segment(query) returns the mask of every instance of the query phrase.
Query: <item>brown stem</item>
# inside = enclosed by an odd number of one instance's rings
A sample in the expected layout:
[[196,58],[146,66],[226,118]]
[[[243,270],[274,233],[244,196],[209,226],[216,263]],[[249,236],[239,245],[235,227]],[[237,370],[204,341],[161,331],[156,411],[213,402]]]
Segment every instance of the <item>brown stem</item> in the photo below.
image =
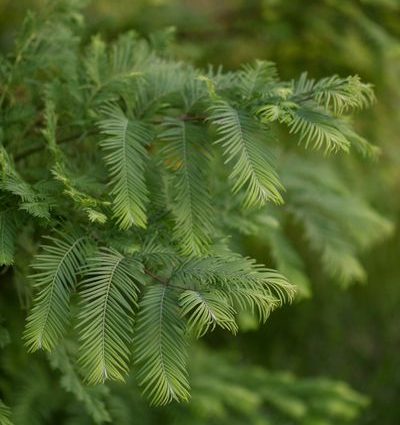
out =
[[183,121],[203,121],[207,118],[206,116],[198,115],[191,115],[185,114],[178,117],[178,118]]
[[184,290],[188,290],[191,288],[187,288],[175,285],[170,284],[168,279],[164,279],[155,274],[146,268],[145,267],[144,272],[154,280],[158,282],[163,284],[163,285],[178,289]]
[[162,278],[154,274],[154,273],[147,269],[144,269],[145,274],[146,274],[152,278],[153,279],[165,285],[168,285],[168,280]]

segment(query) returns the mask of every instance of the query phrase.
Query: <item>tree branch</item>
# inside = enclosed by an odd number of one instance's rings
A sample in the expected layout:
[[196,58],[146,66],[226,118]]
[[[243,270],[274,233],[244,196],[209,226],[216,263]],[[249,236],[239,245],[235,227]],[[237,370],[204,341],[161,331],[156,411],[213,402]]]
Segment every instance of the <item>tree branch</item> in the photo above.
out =
[[144,272],[154,280],[166,286],[167,286],[178,289],[185,290],[190,290],[190,288],[183,287],[175,285],[171,285],[169,282],[169,279],[164,279],[155,274],[146,268],[145,267]]
[[[39,152],[46,147],[46,145],[41,143],[41,144],[34,145],[27,149],[14,156],[14,161],[19,161],[35,153]],[[77,140],[86,136],[96,134],[96,130],[92,130],[79,134],[75,134],[64,138],[57,141],[57,144],[63,144],[71,142]]]

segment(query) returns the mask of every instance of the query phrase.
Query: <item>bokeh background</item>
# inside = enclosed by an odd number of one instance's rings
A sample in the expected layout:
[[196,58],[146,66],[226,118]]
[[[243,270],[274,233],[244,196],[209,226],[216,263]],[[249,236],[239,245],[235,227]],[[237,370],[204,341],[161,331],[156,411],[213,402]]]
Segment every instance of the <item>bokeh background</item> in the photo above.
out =
[[[144,36],[164,30],[173,38],[172,47],[175,56],[202,66],[221,63],[226,69],[237,69],[242,63],[259,58],[276,62],[283,78],[289,79],[306,70],[315,78],[333,74],[357,74],[374,85],[378,101],[373,109],[358,115],[356,125],[363,135],[383,150],[378,162],[359,165],[359,181],[354,182],[375,207],[398,225],[400,215],[400,0],[171,0],[98,0],[88,3],[84,11],[89,27],[88,35],[99,32],[107,39],[112,39],[121,31],[133,29]],[[360,424],[394,425],[400,423],[400,256],[400,231],[396,230],[393,236],[364,254],[363,262],[368,274],[368,282],[344,288],[331,284],[315,265],[311,254],[304,253],[307,263],[307,272],[312,281],[313,295],[275,313],[267,325],[257,329],[251,329],[235,338],[216,335],[210,337],[207,344],[217,350],[221,348],[245,356],[248,361],[271,370],[291,371],[299,377],[328,377],[344,381],[370,398],[370,404],[359,419]],[[20,25],[27,10],[41,8],[40,0],[0,0],[0,47],[3,52],[11,49],[16,30]],[[267,261],[270,254],[253,240],[244,240],[249,253],[261,261]]]

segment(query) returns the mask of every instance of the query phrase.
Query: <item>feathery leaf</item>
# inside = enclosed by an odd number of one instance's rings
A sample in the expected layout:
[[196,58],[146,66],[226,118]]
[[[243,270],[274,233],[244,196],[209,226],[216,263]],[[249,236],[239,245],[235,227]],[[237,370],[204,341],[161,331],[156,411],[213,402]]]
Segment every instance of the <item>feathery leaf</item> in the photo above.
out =
[[24,210],[33,216],[39,218],[50,219],[49,209],[50,207],[43,196],[39,193],[19,175],[8,155],[5,149],[0,144],[0,169],[1,173],[0,178],[0,189],[11,193],[20,198],[20,209]]
[[69,298],[76,282],[76,276],[84,262],[87,242],[84,237],[76,237],[61,235],[61,238],[47,237],[53,245],[42,245],[43,253],[36,255],[35,260],[32,266],[37,271],[34,275],[34,286],[38,292],[34,300],[33,307],[27,319],[24,335],[25,342],[30,352],[40,349],[51,350],[63,335],[69,320]]
[[11,420],[11,411],[9,407],[3,403],[4,402],[0,400],[0,424],[3,425],[13,425],[12,421]]
[[172,207],[176,222],[175,230],[176,236],[180,243],[183,255],[198,255],[205,251],[209,243],[212,229],[211,219],[212,215],[211,202],[207,185],[207,135],[201,127],[178,120],[170,120],[166,122],[166,127],[160,137],[167,142],[162,151],[170,168],[173,170],[172,189],[174,200]]
[[128,119],[122,111],[116,106],[108,106],[103,111],[108,116],[99,123],[101,131],[106,137],[102,142],[101,146],[106,154],[104,158],[109,170],[111,180],[113,201],[113,212],[118,224],[121,229],[127,229],[133,226],[146,227],[147,220],[146,213],[146,206],[148,195],[144,174],[145,162],[147,158],[146,146],[152,139],[152,134],[148,127],[139,121]]
[[246,310],[256,314],[261,321],[265,321],[272,310],[287,300],[292,300],[295,292],[295,287],[289,283],[281,274],[257,264],[253,260],[236,255],[232,255],[228,257],[208,257],[197,259],[190,259],[182,263],[180,267],[175,270],[170,281],[173,284],[183,285],[187,282],[206,290],[219,290],[223,291],[233,306],[241,310]]
[[247,207],[264,205],[269,199],[278,204],[283,202],[280,192],[283,188],[273,165],[274,159],[265,141],[271,140],[270,131],[244,111],[236,110],[224,101],[220,101],[211,107],[211,121],[216,125],[220,138],[215,142],[222,145],[226,158],[225,163],[233,163],[233,168],[230,177],[233,182],[233,189],[234,193],[243,189],[245,193],[245,199],[244,203]]
[[13,262],[15,249],[16,227],[14,213],[10,211],[2,211],[0,214],[0,265],[11,265]]
[[143,280],[142,266],[136,259],[125,257],[115,250],[104,248],[88,261],[85,277],[81,285],[82,309],[79,315],[80,322],[79,326],[81,343],[79,360],[86,380],[92,384],[100,383],[108,379],[124,380],[124,376],[128,371],[128,363],[130,355],[129,346],[132,340],[133,318],[134,313],[133,309],[136,305],[138,290],[137,282]]
[[137,366],[137,377],[144,393],[153,405],[164,405],[172,401],[189,400],[189,386],[187,378],[186,363],[187,358],[183,322],[180,316],[176,294],[174,290],[165,285],[156,284],[149,287],[141,301],[135,331],[135,362]]
[[244,98],[250,98],[254,96],[259,96],[262,92],[267,90],[268,85],[276,81],[278,74],[275,63],[257,60],[253,65],[244,65],[238,75],[239,83],[239,88]]
[[198,338],[213,330],[217,326],[226,329],[235,334],[238,329],[234,316],[235,312],[229,304],[223,291],[213,290],[209,292],[205,291],[186,290],[181,295],[179,300],[182,311],[182,315],[187,317],[189,330]]
[[314,149],[325,148],[325,152],[334,152],[340,150],[348,152],[351,143],[350,142],[340,128],[341,123],[339,123],[335,117],[331,116],[324,112],[308,108],[308,107],[297,108],[293,113],[293,120],[289,123],[290,133],[295,134],[299,134],[299,141],[305,143],[305,147],[308,148],[311,144]]

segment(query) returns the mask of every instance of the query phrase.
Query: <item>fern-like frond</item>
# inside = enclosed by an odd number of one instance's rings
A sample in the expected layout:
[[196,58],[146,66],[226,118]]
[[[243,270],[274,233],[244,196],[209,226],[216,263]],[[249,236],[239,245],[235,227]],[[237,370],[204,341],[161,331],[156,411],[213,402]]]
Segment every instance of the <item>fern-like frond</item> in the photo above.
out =
[[86,75],[89,81],[93,84],[94,88],[94,94],[91,95],[92,99],[100,92],[104,85],[104,82],[107,78],[107,71],[108,63],[106,43],[103,41],[99,35],[95,35],[91,40],[87,48],[84,63],[84,67]]
[[244,202],[247,207],[264,205],[269,200],[278,203],[282,203],[282,198],[280,193],[283,189],[274,166],[274,158],[266,142],[271,141],[271,135],[269,130],[244,111],[236,110],[224,101],[220,101],[211,107],[211,120],[215,125],[220,136],[216,143],[221,145],[226,158],[225,163],[232,163],[233,167],[230,177],[233,183],[233,192],[244,190],[246,196]]
[[138,41],[134,32],[129,32],[120,36],[112,45],[109,50],[99,36],[94,36],[87,52],[85,66],[87,77],[91,83],[92,89],[88,101],[89,106],[99,104],[114,100],[120,95],[126,97],[133,97],[137,88],[136,84],[143,74],[135,69],[138,59],[136,52],[143,50],[143,42]]
[[15,212],[7,211],[2,211],[0,214],[0,265],[11,265],[14,259],[15,245],[16,233]]
[[339,116],[349,111],[368,107],[374,102],[375,98],[373,90],[370,84],[363,83],[357,75],[343,78],[336,75],[324,78],[317,81],[307,78],[307,74],[303,73],[299,79],[294,84],[294,89],[293,98],[300,102],[312,99],[328,110],[332,110],[334,114]]
[[24,335],[25,343],[30,351],[41,349],[50,351],[57,343],[64,333],[69,320],[69,301],[71,292],[76,282],[76,276],[85,260],[86,247],[87,243],[84,237],[76,237],[61,235],[61,238],[47,237],[52,243],[51,245],[42,245],[43,253],[37,255],[32,266],[37,272],[33,275],[34,287],[38,291],[33,302],[33,307],[27,319]]
[[268,85],[276,81],[278,74],[275,64],[271,62],[258,60],[252,65],[248,64],[243,66],[238,75],[239,83],[239,90],[244,98],[251,98],[255,96],[258,96],[268,89]]
[[19,175],[5,149],[0,144],[0,189],[11,193],[20,198],[20,209],[24,210],[35,217],[49,219],[50,217],[49,210],[50,206],[43,196],[39,193]]
[[136,97],[134,107],[135,112],[138,117],[142,117],[148,115],[153,115],[158,111],[166,107],[169,103],[174,95],[178,95],[182,90],[185,84],[187,76],[182,63],[178,62],[172,62],[152,57],[151,63],[144,62],[139,68],[144,74],[144,82],[137,87]]
[[273,309],[287,300],[291,301],[295,293],[295,287],[276,271],[268,269],[261,265],[256,264],[254,260],[236,255],[232,255],[228,258],[220,257],[209,257],[198,259],[191,259],[184,262],[172,275],[171,284],[184,285],[188,282],[200,288],[222,290],[234,306],[242,310],[250,311],[258,316],[261,321],[265,321]]
[[108,117],[99,122],[101,132],[107,137],[100,143],[106,154],[105,161],[108,166],[111,180],[113,201],[113,212],[118,224],[121,229],[127,229],[133,226],[145,227],[147,222],[146,211],[146,206],[148,195],[144,175],[145,163],[147,156],[146,146],[152,139],[152,133],[146,125],[138,121],[128,119],[118,106],[109,106],[103,110]]
[[88,261],[86,276],[81,285],[82,307],[79,317],[80,339],[82,343],[80,349],[80,362],[86,381],[93,384],[101,383],[108,379],[124,380],[124,376],[128,371],[128,363],[130,355],[130,345],[132,338],[134,308],[136,304],[138,292],[138,284],[143,278],[142,265],[132,258],[125,257],[118,252],[114,250],[104,248]]
[[50,207],[49,203],[46,201],[42,195],[38,193],[18,175],[9,175],[3,182],[2,188],[19,197],[21,201],[20,205],[20,209],[25,211],[34,217],[46,219],[46,220],[50,219],[50,215],[49,211]]
[[306,107],[297,108],[293,113],[293,120],[289,123],[290,133],[299,135],[299,142],[304,143],[306,148],[311,146],[315,149],[325,148],[325,152],[335,152],[341,150],[348,152],[350,147],[350,142],[340,128],[343,124],[338,122],[336,118],[327,114],[326,112],[323,112]]
[[182,311],[182,315],[187,317],[189,330],[198,338],[213,330],[217,326],[226,329],[235,334],[238,329],[234,316],[235,312],[222,291],[214,290],[209,292],[207,291],[185,290],[180,296],[179,300]]
[[281,123],[290,123],[292,120],[293,110],[297,110],[298,106],[297,104],[291,101],[279,99],[276,103],[267,104],[258,109],[257,113],[261,116],[262,122],[268,123],[277,121]]
[[80,190],[73,181],[73,177],[67,168],[64,160],[59,159],[59,160],[53,168],[52,173],[55,179],[63,184],[64,188],[63,193],[69,197],[74,203],[78,209],[84,211],[90,222],[95,222],[103,224],[107,221],[107,216],[101,209],[110,204],[110,202],[94,198],[93,196]]
[[11,411],[9,407],[3,403],[4,402],[0,400],[0,424],[3,425],[13,425],[13,423],[11,420]]
[[73,200],[77,207],[85,212],[91,222],[105,223],[107,216],[99,209],[109,203],[102,201],[96,199],[90,195],[77,188],[73,180],[72,174],[67,164],[67,160],[56,140],[57,116],[55,112],[55,106],[51,98],[46,99],[45,115],[46,126],[42,131],[54,160],[54,165],[51,171],[55,179],[64,185],[64,193]]
[[184,255],[198,255],[204,252],[209,243],[212,230],[211,220],[213,215],[207,182],[207,161],[209,155],[207,151],[207,135],[202,128],[182,121],[171,120],[166,123],[166,128],[160,137],[166,142],[163,152],[166,162],[173,174],[171,181],[174,200],[172,207],[176,222],[175,231]]
[[161,266],[166,267],[175,266],[178,262],[179,256],[175,249],[168,245],[164,246],[158,241],[156,235],[144,242],[139,255],[144,264],[147,265],[147,264]]
[[148,287],[141,302],[135,332],[134,344],[135,360],[137,367],[137,375],[139,383],[144,393],[153,405],[164,405],[173,400],[189,400],[189,387],[186,368],[186,343],[184,333],[184,324],[180,316],[177,297],[174,290],[165,285],[156,284]]
[[222,283],[222,287],[226,292],[238,310],[248,311],[257,317],[261,322],[265,322],[273,310],[284,303],[292,301],[296,293],[295,286],[288,282],[286,278],[275,270],[269,269],[262,265],[256,263],[253,259],[242,257],[237,255],[231,261],[228,272],[225,272],[225,279]]
[[181,90],[180,96],[181,96],[184,107],[184,112],[187,114],[197,109],[195,108],[202,104],[200,103],[208,98],[208,94],[204,82],[198,76],[198,71],[194,69],[189,69],[190,75],[189,73],[187,80]]
[[281,301],[273,296],[267,288],[259,284],[251,283],[246,285],[235,284],[229,289],[225,289],[232,305],[239,312],[241,311],[250,313],[254,317],[261,323],[265,323],[273,310],[281,305]]

